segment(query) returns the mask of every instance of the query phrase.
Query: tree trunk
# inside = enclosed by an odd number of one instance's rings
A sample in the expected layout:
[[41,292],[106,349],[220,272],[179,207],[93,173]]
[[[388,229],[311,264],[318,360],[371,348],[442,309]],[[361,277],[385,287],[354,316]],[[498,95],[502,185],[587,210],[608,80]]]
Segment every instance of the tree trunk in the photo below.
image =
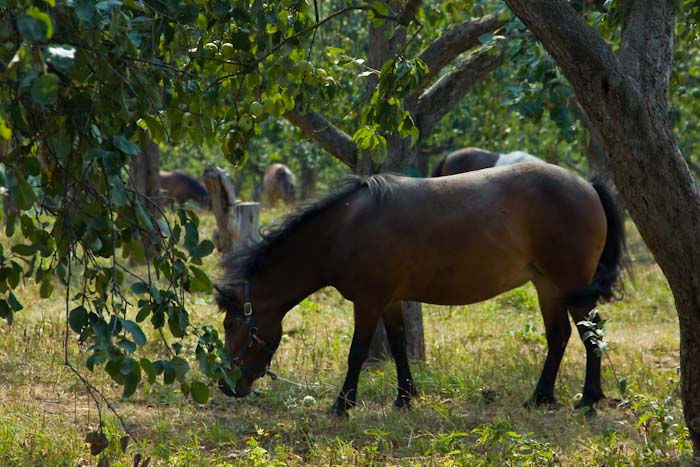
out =
[[301,166],[301,172],[300,176],[301,180],[301,200],[304,200],[314,198],[316,193],[316,186],[319,172],[306,161],[302,161]]
[[[489,15],[482,18],[468,20],[448,30],[424,49],[418,57],[429,67],[429,72],[411,93],[404,98],[404,108],[410,112],[419,130],[420,138],[426,138],[434,126],[447,111],[456,105],[471,87],[502,62],[505,48],[478,51],[459,61],[459,56],[470,49],[481,45],[480,38],[485,34],[496,30],[505,24],[497,15]],[[387,138],[388,159],[381,164],[373,161],[370,154],[360,154],[351,136],[334,126],[328,119],[314,111],[303,114],[293,110],[285,113],[285,118],[305,132],[312,139],[359,175],[369,175],[382,172],[394,172],[414,176],[427,176],[427,159],[418,160],[416,151],[396,133]],[[380,71],[385,63],[405,53],[406,37],[405,25],[411,22],[420,5],[420,0],[401,2],[393,0],[381,0],[391,11],[400,12],[400,27],[390,22],[380,26],[370,25],[367,67]],[[408,345],[411,358],[424,359],[424,350],[422,318],[419,311],[421,304],[404,304],[404,312],[409,341]],[[386,354],[380,339],[376,339],[369,355],[376,358]],[[366,84],[366,95],[372,97],[377,81],[376,75],[369,75]],[[442,69],[451,66],[450,72],[444,74]],[[383,325],[379,325],[379,332],[383,335]]]
[[[160,154],[158,145],[145,135],[141,140],[141,153],[137,156],[130,165],[129,170],[130,179],[134,190],[141,196],[141,201],[151,217],[156,219],[160,214],[160,210],[158,201],[160,197],[159,162],[159,158]],[[158,238],[158,234],[155,230],[151,232],[144,232],[142,238],[144,248],[147,253],[146,257],[151,258],[156,252],[159,247]],[[157,229],[157,225],[154,221],[154,229]]]
[[615,55],[608,45],[571,7],[565,0],[505,0],[508,5],[538,38],[553,56],[570,82],[599,139],[605,148],[614,180],[641,235],[667,278],[674,297],[680,325],[681,396],[696,463],[700,463],[700,327],[700,247],[697,240],[700,235],[700,193],[674,139],[668,117],[668,82],[673,53],[674,0],[647,0],[622,2],[622,36],[619,51]]

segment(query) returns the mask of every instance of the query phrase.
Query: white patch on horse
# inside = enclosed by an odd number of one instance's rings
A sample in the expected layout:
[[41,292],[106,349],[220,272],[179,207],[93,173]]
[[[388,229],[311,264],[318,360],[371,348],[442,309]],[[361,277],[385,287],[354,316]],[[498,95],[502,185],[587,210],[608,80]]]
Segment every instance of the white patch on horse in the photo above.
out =
[[535,156],[522,151],[515,151],[505,154],[500,154],[494,165],[495,166],[501,166],[527,162],[538,162],[542,163],[542,160]]

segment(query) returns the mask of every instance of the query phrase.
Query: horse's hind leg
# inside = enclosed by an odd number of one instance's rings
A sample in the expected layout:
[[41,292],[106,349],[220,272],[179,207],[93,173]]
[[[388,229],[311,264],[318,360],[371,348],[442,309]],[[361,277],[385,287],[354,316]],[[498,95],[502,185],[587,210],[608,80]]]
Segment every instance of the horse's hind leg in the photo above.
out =
[[[577,407],[592,407],[594,403],[604,398],[601,383],[601,357],[596,351],[596,345],[589,339],[585,339],[584,334],[590,330],[583,326],[577,324],[577,329],[586,349],[586,372],[582,399],[577,403]],[[576,324],[589,318],[587,317],[589,310],[580,308],[571,308],[570,313]],[[595,316],[592,320],[595,324],[600,320],[599,316]]]
[[401,302],[395,302],[386,308],[382,316],[392,354],[395,361],[397,372],[398,392],[398,396],[395,402],[395,407],[410,407],[410,403],[411,397],[417,394],[411,373],[408,359],[406,337]]
[[557,291],[542,284],[536,284],[541,312],[544,320],[548,350],[544,366],[533,395],[524,405],[528,407],[536,405],[555,403],[554,388],[556,378],[561,361],[571,333],[571,328],[565,306]]
[[356,406],[357,388],[360,373],[363,364],[367,358],[372,337],[380,315],[371,307],[360,306],[356,303],[354,307],[355,329],[348,357],[348,368],[345,381],[342,389],[336,401],[331,408],[332,412],[338,415],[343,415],[347,414],[347,409]]

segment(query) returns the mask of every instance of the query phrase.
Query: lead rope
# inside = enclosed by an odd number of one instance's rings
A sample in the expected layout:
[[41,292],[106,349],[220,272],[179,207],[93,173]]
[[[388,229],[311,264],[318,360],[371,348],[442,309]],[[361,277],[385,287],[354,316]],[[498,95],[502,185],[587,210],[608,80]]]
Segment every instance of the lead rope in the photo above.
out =
[[315,388],[320,388],[324,387],[332,389],[337,389],[335,385],[328,383],[302,383],[298,382],[282,377],[281,377],[271,370],[267,369],[266,373],[272,380],[277,381],[283,382],[296,387],[308,389]]

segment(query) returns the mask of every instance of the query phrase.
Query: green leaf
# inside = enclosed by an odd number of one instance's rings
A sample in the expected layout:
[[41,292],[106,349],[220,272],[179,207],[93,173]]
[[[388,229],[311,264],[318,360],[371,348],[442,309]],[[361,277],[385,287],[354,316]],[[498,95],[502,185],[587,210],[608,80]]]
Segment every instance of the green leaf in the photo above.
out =
[[31,209],[34,204],[37,200],[37,198],[32,187],[26,180],[18,179],[18,184],[16,192],[16,198],[18,207],[22,210],[26,210]]
[[10,140],[12,136],[12,132],[10,128],[7,127],[5,119],[0,114],[0,137],[6,140]]
[[186,360],[180,357],[175,356],[177,357],[173,357],[171,361],[177,378],[179,381],[184,382],[185,375],[189,371],[190,367]]
[[25,12],[28,16],[33,18],[41,23],[45,26],[45,38],[50,40],[53,35],[53,24],[50,16],[46,13],[40,10],[36,7],[31,7]]
[[122,157],[119,153],[112,151],[106,151],[98,149],[100,159],[106,175],[110,177],[118,176],[120,172],[123,165],[123,161]]
[[29,15],[25,15],[17,20],[17,26],[21,36],[27,42],[34,42],[46,39],[47,33],[46,24]]
[[141,152],[139,146],[128,140],[124,135],[118,134],[113,137],[113,141],[115,146],[122,152],[129,155],[137,155]]
[[39,249],[39,245],[35,244],[30,245],[18,244],[11,247],[11,251],[19,255],[24,256],[33,256]]
[[47,73],[34,80],[31,87],[31,95],[33,100],[38,104],[42,106],[47,106],[53,104],[58,98],[59,77],[52,73]]
[[201,382],[197,381],[192,381],[190,385],[190,393],[195,401],[201,404],[203,404],[207,402],[209,398],[209,390],[207,385]]
[[151,361],[144,357],[139,360],[142,370],[146,373],[148,381],[151,384],[155,383],[156,377],[157,376],[155,368]]
[[13,319],[13,313],[10,308],[9,305],[6,300],[2,299],[0,299],[0,318],[5,319],[7,320],[8,324],[12,325]]
[[120,318],[120,323],[126,332],[130,333],[136,344],[142,347],[146,344],[147,340],[145,335],[138,324],[132,321],[123,319]]
[[82,306],[78,306],[70,311],[68,318],[68,323],[72,330],[77,333],[81,333],[88,325],[88,319],[87,310]]
[[211,292],[212,288],[212,282],[204,271],[194,266],[190,266],[190,270],[191,270],[194,276],[190,282],[190,291],[195,292]]
[[142,294],[147,293],[149,289],[147,284],[139,281],[132,284],[131,289],[133,293],[138,294]]
[[122,398],[127,398],[134,394],[136,390],[141,379],[140,368],[138,364],[135,364],[132,370],[123,377],[124,385],[124,389],[122,394]]
[[19,311],[23,309],[23,306],[18,300],[12,292],[10,292],[7,301],[12,311],[15,312]]

